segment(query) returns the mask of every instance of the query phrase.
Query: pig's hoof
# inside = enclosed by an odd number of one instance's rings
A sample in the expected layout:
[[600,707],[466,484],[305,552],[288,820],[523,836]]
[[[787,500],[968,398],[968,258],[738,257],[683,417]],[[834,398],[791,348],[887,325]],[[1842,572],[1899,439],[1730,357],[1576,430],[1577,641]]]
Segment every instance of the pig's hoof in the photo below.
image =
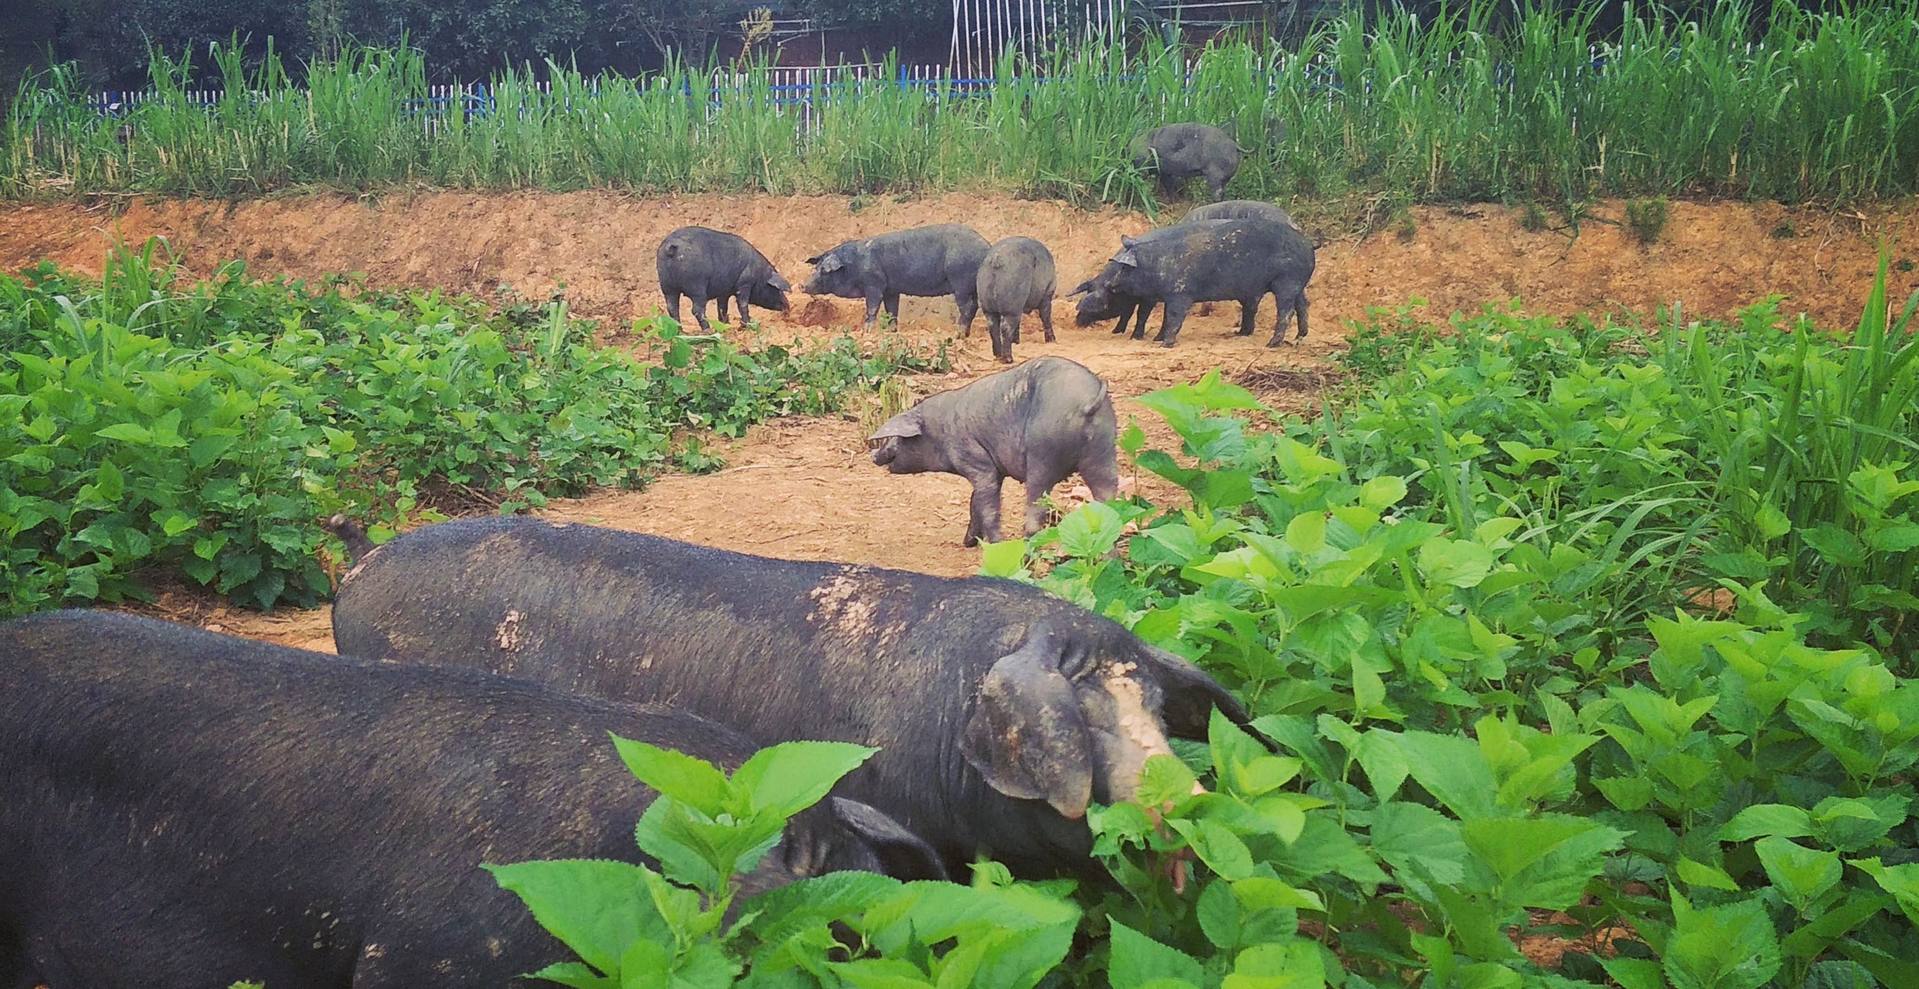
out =
[[1000,356],[997,361],[1000,363],[1009,365],[1013,363],[1013,359],[1011,355]]
[[1161,345],[1165,348],[1170,349],[1175,346],[1176,341],[1172,339],[1168,339],[1161,341]]

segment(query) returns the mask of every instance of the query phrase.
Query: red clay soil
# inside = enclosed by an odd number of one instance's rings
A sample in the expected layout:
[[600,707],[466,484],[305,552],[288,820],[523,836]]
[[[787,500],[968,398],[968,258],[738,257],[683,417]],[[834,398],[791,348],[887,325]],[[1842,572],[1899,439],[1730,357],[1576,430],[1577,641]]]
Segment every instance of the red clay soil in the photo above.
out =
[[[374,199],[312,194],[231,203],[201,200],[114,201],[110,204],[0,205],[0,266],[10,270],[47,258],[79,270],[98,271],[110,241],[162,236],[198,271],[239,256],[254,274],[316,278],[339,272],[363,272],[369,284],[490,294],[503,285],[535,299],[562,289],[577,311],[604,320],[608,339],[620,340],[628,320],[660,311],[652,251],[665,232],[690,222],[731,229],[754,241],[795,284],[808,272],[803,259],[841,240],[928,222],[965,221],[990,239],[1017,233],[1038,237],[1055,252],[1063,290],[1090,274],[1116,248],[1118,236],[1151,227],[1143,215],[971,194],[869,200],[857,212],[846,198],[697,196],[641,198],[606,192],[527,193],[430,192]],[[1265,349],[1273,312],[1268,302],[1254,338],[1235,338],[1236,305],[1219,305],[1190,319],[1175,350],[1113,337],[1106,327],[1074,328],[1068,302],[1057,305],[1058,343],[1044,344],[1034,317],[1027,318],[1019,358],[1058,353],[1085,364],[1110,382],[1122,424],[1135,417],[1162,447],[1171,437],[1133,398],[1216,368],[1256,384],[1282,413],[1310,413],[1346,326],[1372,306],[1397,306],[1419,297],[1438,315],[1520,297],[1538,313],[1646,311],[1678,301],[1694,316],[1722,315],[1774,292],[1786,296],[1785,308],[1837,327],[1857,321],[1882,236],[1893,248],[1898,298],[1919,287],[1909,259],[1919,250],[1919,205],[1862,214],[1789,210],[1774,205],[1680,203],[1657,244],[1639,245],[1619,226],[1620,204],[1603,204],[1578,233],[1523,230],[1517,211],[1491,206],[1416,209],[1412,229],[1325,240],[1310,290],[1313,333],[1303,344]],[[967,484],[944,474],[895,478],[870,465],[855,409],[842,417],[774,421],[723,448],[729,467],[712,475],[664,478],[643,492],[607,492],[550,506],[544,513],[772,556],[843,560],[954,575],[975,571],[978,554],[957,544],[965,524]],[[168,595],[161,608],[202,625],[308,648],[331,648],[327,610],[259,615]],[[825,339],[860,321],[860,302],[798,296],[789,314],[763,314],[766,339]],[[969,339],[954,343],[954,371],[909,382],[917,397],[997,370],[978,326]],[[928,348],[953,336],[950,300],[906,299],[900,332]],[[1006,485],[1008,531],[1019,523],[1019,487]],[[1135,481],[1148,496],[1170,494],[1150,475]]]

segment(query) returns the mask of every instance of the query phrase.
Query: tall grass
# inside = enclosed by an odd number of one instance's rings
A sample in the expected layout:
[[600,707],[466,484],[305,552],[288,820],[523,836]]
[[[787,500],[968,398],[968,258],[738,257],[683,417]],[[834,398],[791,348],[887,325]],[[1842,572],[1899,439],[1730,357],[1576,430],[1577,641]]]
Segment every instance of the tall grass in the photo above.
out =
[[[1252,148],[1231,191],[1242,196],[1282,197],[1382,190],[1417,199],[1575,198],[1593,195],[1709,194],[1787,200],[1879,198],[1919,189],[1919,0],[1900,0],[1818,15],[1781,1],[1752,42],[1747,3],[1722,4],[1695,21],[1634,3],[1621,31],[1602,39],[1593,28],[1596,5],[1569,14],[1537,5],[1498,19],[1499,0],[1471,0],[1450,16],[1424,21],[1402,10],[1348,13],[1314,28],[1296,48],[1227,42],[1196,51],[1148,39],[1136,49],[1101,42],[999,59],[997,88],[981,98],[887,81],[843,79],[816,97],[816,128],[768,96],[764,66],[738,74],[677,62],[641,79],[585,75],[562,63],[504,71],[487,81],[491,112],[455,108],[430,129],[421,117],[428,72],[415,51],[358,49],[305,66],[306,90],[295,88],[278,54],[248,70],[231,44],[210,49],[225,95],[209,110],[185,98],[192,65],[156,54],[150,76],[158,96],[121,122],[90,113],[71,69],[55,69],[23,89],[0,137],[0,195],[19,197],[106,191],[242,194],[310,182],[356,189],[398,183],[499,187],[868,192],[981,185],[1073,199],[1140,202],[1150,194],[1124,155],[1129,137],[1155,124],[1190,118],[1224,125]],[[1284,122],[1284,139],[1269,138],[1268,121]]]

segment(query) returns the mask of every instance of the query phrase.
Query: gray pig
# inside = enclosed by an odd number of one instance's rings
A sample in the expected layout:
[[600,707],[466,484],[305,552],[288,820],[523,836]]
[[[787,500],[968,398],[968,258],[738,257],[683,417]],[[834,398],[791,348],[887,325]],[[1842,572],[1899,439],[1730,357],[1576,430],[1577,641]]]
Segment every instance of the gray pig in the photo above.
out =
[[988,242],[971,228],[958,224],[937,224],[843,242],[806,260],[817,267],[802,288],[803,292],[866,300],[865,326],[873,326],[882,303],[897,327],[901,295],[928,297],[950,294],[959,310],[959,327],[968,333],[977,312],[976,281],[979,267],[988,250]]
[[763,558],[587,525],[557,525],[530,518],[487,517],[430,525],[402,534],[358,561],[343,580],[331,617],[341,652],[407,663],[474,665],[591,696],[658,702],[746,726],[764,741],[824,738],[877,746],[880,751],[841,782],[836,792],[868,803],[938,849],[955,877],[982,851],[1026,877],[1075,872],[1091,881],[1102,877],[1083,818],[1090,802],[1117,803],[1133,796],[1146,758],[1170,753],[1169,736],[1203,739],[1214,707],[1243,725],[1247,713],[1232,695],[1194,664],[1141,640],[1123,626],[1028,584],[992,578],[950,578],[872,567]]
[[1056,341],[1051,312],[1056,290],[1055,264],[1049,250],[1036,239],[1015,236],[1002,239],[991,246],[980,266],[977,281],[977,294],[981,310],[986,316],[994,355],[1002,363],[1012,364],[1012,346],[1019,340],[1019,325],[1025,312],[1038,310],[1046,342]]
[[728,297],[736,299],[741,324],[750,320],[750,304],[782,312],[788,308],[786,293],[792,287],[764,255],[743,238],[730,233],[697,226],[685,226],[668,233],[655,252],[658,280],[672,320],[680,321],[680,299],[683,294],[691,300],[695,320],[703,331],[711,331],[704,312],[708,299],[716,300],[718,319],[726,321]]
[[1303,233],[1302,229],[1286,210],[1273,204],[1255,200],[1230,200],[1199,206],[1189,211],[1177,225],[1220,219],[1260,219],[1285,225]]
[[[1275,330],[1268,347],[1282,343],[1288,316],[1297,313],[1300,340],[1307,336],[1307,298],[1304,290],[1316,266],[1313,244],[1293,227],[1255,219],[1198,221],[1165,228],[1137,237],[1122,237],[1123,247],[1098,275],[1078,285],[1071,295],[1084,295],[1076,310],[1076,324],[1083,326],[1127,313],[1139,306],[1163,303],[1166,309],[1158,339],[1167,347],[1174,347],[1182,323],[1196,301],[1239,301],[1243,307],[1238,335],[1251,335],[1259,298],[1271,292],[1278,306]],[[1145,321],[1142,313],[1133,337],[1143,337]]]
[[1049,355],[930,396],[888,420],[871,436],[873,462],[894,474],[945,472],[966,478],[973,485],[969,523],[962,543],[971,548],[982,538],[997,540],[1000,527],[1000,487],[1007,476],[1024,482],[1027,502],[1024,531],[1030,536],[1041,527],[1046,513],[1039,499],[1076,470],[1099,501],[1117,496],[1116,429],[1112,404],[1104,382],[1080,363]]
[[1137,135],[1129,145],[1128,153],[1137,168],[1154,173],[1160,192],[1167,193],[1177,191],[1193,178],[1203,178],[1215,199],[1222,196],[1226,185],[1238,171],[1242,154],[1250,149],[1242,148],[1227,131],[1210,125],[1187,122],[1170,124]]

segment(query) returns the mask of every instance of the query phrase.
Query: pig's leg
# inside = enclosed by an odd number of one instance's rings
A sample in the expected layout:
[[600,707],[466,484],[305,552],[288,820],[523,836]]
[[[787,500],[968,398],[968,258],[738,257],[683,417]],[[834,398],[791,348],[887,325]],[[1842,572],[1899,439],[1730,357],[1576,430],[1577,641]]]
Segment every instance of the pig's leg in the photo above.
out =
[[727,317],[729,296],[725,292],[716,297],[715,301],[717,309],[717,320],[723,323],[727,322]]
[[1007,317],[1009,329],[1009,337],[1011,343],[1016,344],[1020,342],[1021,323],[1023,322],[1023,313],[1014,313]]
[[695,320],[703,332],[710,332],[710,325],[705,314],[705,309],[708,300],[704,295],[696,293],[688,293],[688,299],[691,304]]
[[1045,341],[1049,343],[1056,342],[1053,320],[1053,297],[1049,295],[1040,306],[1039,311]]
[[680,324],[682,315],[681,302],[681,294],[677,292],[665,292],[667,315],[675,324]]
[[1260,297],[1256,295],[1251,301],[1241,300],[1241,316],[1240,325],[1236,335],[1241,336],[1250,336],[1254,331],[1255,318]]
[[954,300],[959,310],[959,321],[962,337],[971,332],[970,328],[978,312],[978,302],[975,288],[963,280],[961,285],[954,292]]
[[895,292],[884,295],[884,305],[887,313],[891,319],[893,329],[897,331],[900,327],[900,295]]
[[1307,335],[1308,325],[1308,299],[1303,286],[1296,295],[1294,312],[1297,322],[1297,330],[1295,338],[1295,342],[1305,339]]
[[975,547],[982,538],[997,542],[999,535],[1000,494],[1002,479],[997,473],[972,478],[973,490],[970,503],[970,521],[962,544],[967,547]]
[[1165,299],[1165,310],[1160,336],[1164,347],[1171,348],[1176,344],[1178,334],[1182,325],[1192,306],[1192,301],[1183,297]]
[[750,321],[750,312],[747,292],[742,291],[735,295],[739,317],[739,324],[743,326]]
[[989,317],[989,329],[993,337],[996,356],[1001,363],[1009,364],[1013,362],[1013,346],[1017,341],[1018,319],[1016,315],[1002,315],[996,318]]
[[1141,340],[1145,337],[1148,321],[1157,303],[1150,300],[1139,302],[1135,317],[1135,324],[1132,336],[1133,340]]
[[1131,305],[1123,310],[1112,332],[1115,335],[1120,335],[1125,333],[1128,323],[1137,307],[1136,305]]
[[[864,327],[869,329],[875,325],[882,300],[882,293],[876,289],[868,289],[865,295],[866,310],[864,322]],[[894,309],[895,318],[898,318]]]
[[1275,289],[1275,296],[1279,303],[1273,335],[1266,345],[1270,347],[1277,347],[1282,343],[1289,316],[1296,315],[1299,320],[1300,331],[1296,339],[1304,338],[1306,325],[1305,295],[1303,288],[1296,288],[1291,285],[1282,284]]

